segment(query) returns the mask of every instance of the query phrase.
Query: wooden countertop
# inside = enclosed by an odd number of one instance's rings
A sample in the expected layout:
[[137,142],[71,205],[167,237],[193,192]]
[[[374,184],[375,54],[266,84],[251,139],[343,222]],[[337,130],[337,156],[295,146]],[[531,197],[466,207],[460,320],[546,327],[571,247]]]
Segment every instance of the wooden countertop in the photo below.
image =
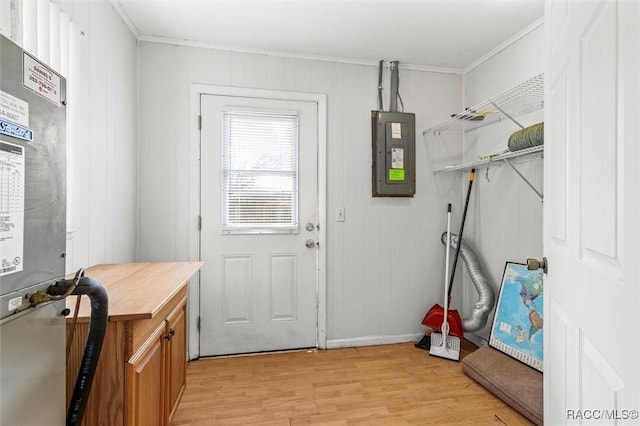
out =
[[[140,263],[104,264],[93,266],[85,270],[85,275],[98,281],[107,291],[109,299],[109,321],[118,321],[151,319],[186,285],[203,265],[203,262],[164,262],[162,263]],[[78,318],[79,321],[88,321],[90,314],[90,305],[88,297],[82,297]],[[67,299],[67,307],[72,310],[67,321],[72,321],[77,296],[72,296]]]

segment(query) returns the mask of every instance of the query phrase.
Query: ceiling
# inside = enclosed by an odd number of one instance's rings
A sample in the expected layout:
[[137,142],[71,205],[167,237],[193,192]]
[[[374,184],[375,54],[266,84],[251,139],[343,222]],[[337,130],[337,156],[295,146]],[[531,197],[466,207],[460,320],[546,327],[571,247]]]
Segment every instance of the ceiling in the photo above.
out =
[[111,0],[140,40],[208,46],[225,49],[303,57],[322,58],[369,63],[374,63],[380,59],[399,60],[401,64],[423,67],[462,71],[468,68],[505,42],[540,22],[544,12],[544,0]]

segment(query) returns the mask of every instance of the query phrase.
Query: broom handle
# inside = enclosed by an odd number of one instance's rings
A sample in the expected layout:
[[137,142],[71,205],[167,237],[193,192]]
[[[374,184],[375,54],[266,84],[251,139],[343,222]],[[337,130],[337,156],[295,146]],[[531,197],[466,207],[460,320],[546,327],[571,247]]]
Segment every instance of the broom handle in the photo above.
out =
[[[457,237],[458,241],[455,253],[449,281],[448,292],[449,298],[451,295],[456,268],[461,246],[462,236],[466,219],[467,212],[472,186],[474,180],[475,174],[475,167],[470,171],[469,178],[469,183],[465,203],[459,232]],[[451,243],[448,239],[447,244]]]
[[[447,292],[447,278],[449,274],[449,270],[450,252],[449,248],[450,230],[451,215],[452,207],[451,203],[448,203],[447,214],[447,241],[445,255],[445,272],[444,287],[445,295]],[[445,344],[449,329],[448,320],[448,296],[445,296],[444,301],[444,307],[443,322],[441,327],[441,331],[443,335],[443,344]]]

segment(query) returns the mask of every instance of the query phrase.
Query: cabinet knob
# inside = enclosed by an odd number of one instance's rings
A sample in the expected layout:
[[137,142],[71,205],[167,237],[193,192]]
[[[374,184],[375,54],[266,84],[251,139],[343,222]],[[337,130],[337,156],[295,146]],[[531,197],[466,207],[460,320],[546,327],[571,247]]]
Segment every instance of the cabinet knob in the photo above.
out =
[[170,341],[175,334],[175,330],[174,329],[170,329],[168,333],[165,335],[165,339]]

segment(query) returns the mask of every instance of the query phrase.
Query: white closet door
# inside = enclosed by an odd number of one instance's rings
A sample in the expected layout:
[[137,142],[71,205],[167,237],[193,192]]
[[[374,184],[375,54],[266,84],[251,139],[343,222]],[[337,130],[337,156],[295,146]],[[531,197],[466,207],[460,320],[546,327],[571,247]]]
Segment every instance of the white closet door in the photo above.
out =
[[640,340],[638,330],[640,323],[640,276],[638,272],[640,229],[639,149],[640,93],[639,87],[640,1],[571,1],[552,1],[546,5],[546,26],[548,46],[545,99],[545,158],[544,251],[550,263],[545,283],[545,352],[544,356],[545,424],[635,424],[640,406]]

